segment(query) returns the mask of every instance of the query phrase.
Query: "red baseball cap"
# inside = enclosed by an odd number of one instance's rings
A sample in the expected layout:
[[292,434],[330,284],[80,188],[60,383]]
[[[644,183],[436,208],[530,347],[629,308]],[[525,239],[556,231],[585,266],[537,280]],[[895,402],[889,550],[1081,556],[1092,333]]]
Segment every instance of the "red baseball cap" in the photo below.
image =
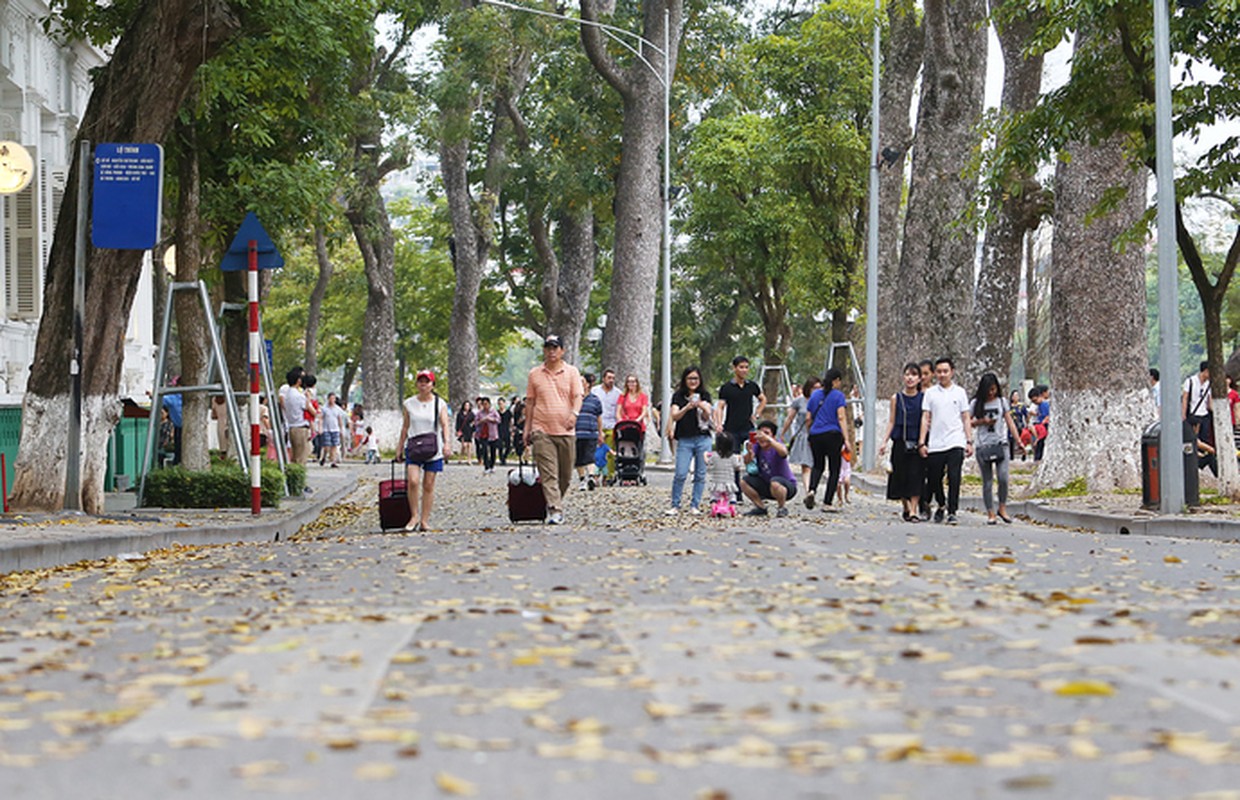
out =
[[433,384],[436,380],[434,372],[430,370],[421,370],[416,375],[415,381],[425,378]]

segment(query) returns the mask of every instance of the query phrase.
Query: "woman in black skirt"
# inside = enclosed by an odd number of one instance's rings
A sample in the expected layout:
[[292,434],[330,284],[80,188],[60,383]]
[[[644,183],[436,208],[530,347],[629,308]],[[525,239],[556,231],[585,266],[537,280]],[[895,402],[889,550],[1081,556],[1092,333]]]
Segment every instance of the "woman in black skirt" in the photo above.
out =
[[917,363],[908,363],[903,370],[903,390],[892,396],[888,430],[880,446],[880,456],[890,446],[892,468],[887,487],[887,499],[903,501],[903,520],[910,522],[919,522],[918,505],[924,481],[923,465],[917,447],[922,415],[922,399],[920,371]]

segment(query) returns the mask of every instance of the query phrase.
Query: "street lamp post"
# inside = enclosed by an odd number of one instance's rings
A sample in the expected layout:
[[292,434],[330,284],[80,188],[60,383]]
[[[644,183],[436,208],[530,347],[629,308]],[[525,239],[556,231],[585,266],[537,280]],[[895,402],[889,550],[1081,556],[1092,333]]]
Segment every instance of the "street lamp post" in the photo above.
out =
[[[671,193],[670,89],[671,85],[670,46],[670,10],[665,9],[664,39],[662,48],[640,35],[619,27],[507,2],[503,0],[479,0],[485,4],[595,28],[629,51],[652,73],[663,89],[664,130],[662,212],[663,216],[662,281],[661,391],[662,411],[661,425],[665,428],[671,404]],[[662,70],[655,67],[642,53],[641,46],[647,47],[662,57]],[[672,457],[667,435],[662,435],[661,440],[660,463],[668,463]]]
[[878,380],[877,369],[878,259],[880,99],[880,26],[881,0],[874,0],[875,17],[873,26],[871,134],[869,170],[869,210],[867,248],[866,333],[864,418],[871,430],[862,441],[862,470],[873,470],[877,443],[877,423],[875,415]]
[[1172,145],[1169,0],[1153,0],[1155,65],[1155,107],[1157,211],[1157,253],[1158,269],[1160,392],[1161,397],[1159,450],[1160,510],[1168,514],[1181,513],[1184,503],[1184,460],[1180,455],[1183,447],[1180,411],[1179,326],[1177,258],[1176,250],[1174,164]]

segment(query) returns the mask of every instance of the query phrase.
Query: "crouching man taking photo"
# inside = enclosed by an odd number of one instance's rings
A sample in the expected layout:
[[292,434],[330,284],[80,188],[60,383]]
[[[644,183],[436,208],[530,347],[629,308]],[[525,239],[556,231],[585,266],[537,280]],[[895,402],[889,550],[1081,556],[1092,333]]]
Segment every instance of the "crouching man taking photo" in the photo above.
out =
[[745,495],[756,507],[746,512],[746,516],[767,516],[766,500],[774,500],[777,504],[776,517],[788,517],[786,502],[796,496],[797,484],[787,459],[788,449],[776,437],[777,426],[772,420],[762,420],[755,432],[751,434],[751,442],[746,448],[744,458],[748,469],[740,487]]

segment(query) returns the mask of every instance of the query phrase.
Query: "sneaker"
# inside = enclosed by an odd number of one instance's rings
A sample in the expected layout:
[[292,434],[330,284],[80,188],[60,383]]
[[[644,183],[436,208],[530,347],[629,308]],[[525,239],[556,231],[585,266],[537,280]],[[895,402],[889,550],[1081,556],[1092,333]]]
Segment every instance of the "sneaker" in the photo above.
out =
[[744,512],[743,516],[754,517],[763,517],[768,515],[767,509],[763,507],[755,507],[748,511]]
[[667,509],[664,513],[664,515],[669,517],[676,516],[680,513],[680,509],[676,507],[672,507]]
[[789,517],[789,512],[786,507],[779,507],[776,512],[776,517],[780,518]]
[[563,523],[563,515],[559,512],[551,512],[547,518],[547,524],[552,525],[558,525]]
[[[578,491],[587,491],[587,483],[583,480],[579,482]],[[589,488],[593,488],[592,486]]]
[[917,517],[921,522],[930,521],[931,517],[930,511],[927,509],[920,511]]
[[941,507],[936,510],[934,515],[934,519],[935,523],[943,523],[945,516],[945,510]]
[[953,513],[954,514],[948,514],[946,518],[946,523],[949,525],[954,525],[958,524],[957,516]]
[[813,493],[808,493],[804,499],[804,503],[807,509],[813,509],[815,505],[815,498]]
[[596,481],[594,476],[589,476],[587,482],[587,487],[589,491],[593,491],[596,487]]
[[690,508],[689,513],[694,516],[699,516],[704,512],[698,507],[695,506]]

